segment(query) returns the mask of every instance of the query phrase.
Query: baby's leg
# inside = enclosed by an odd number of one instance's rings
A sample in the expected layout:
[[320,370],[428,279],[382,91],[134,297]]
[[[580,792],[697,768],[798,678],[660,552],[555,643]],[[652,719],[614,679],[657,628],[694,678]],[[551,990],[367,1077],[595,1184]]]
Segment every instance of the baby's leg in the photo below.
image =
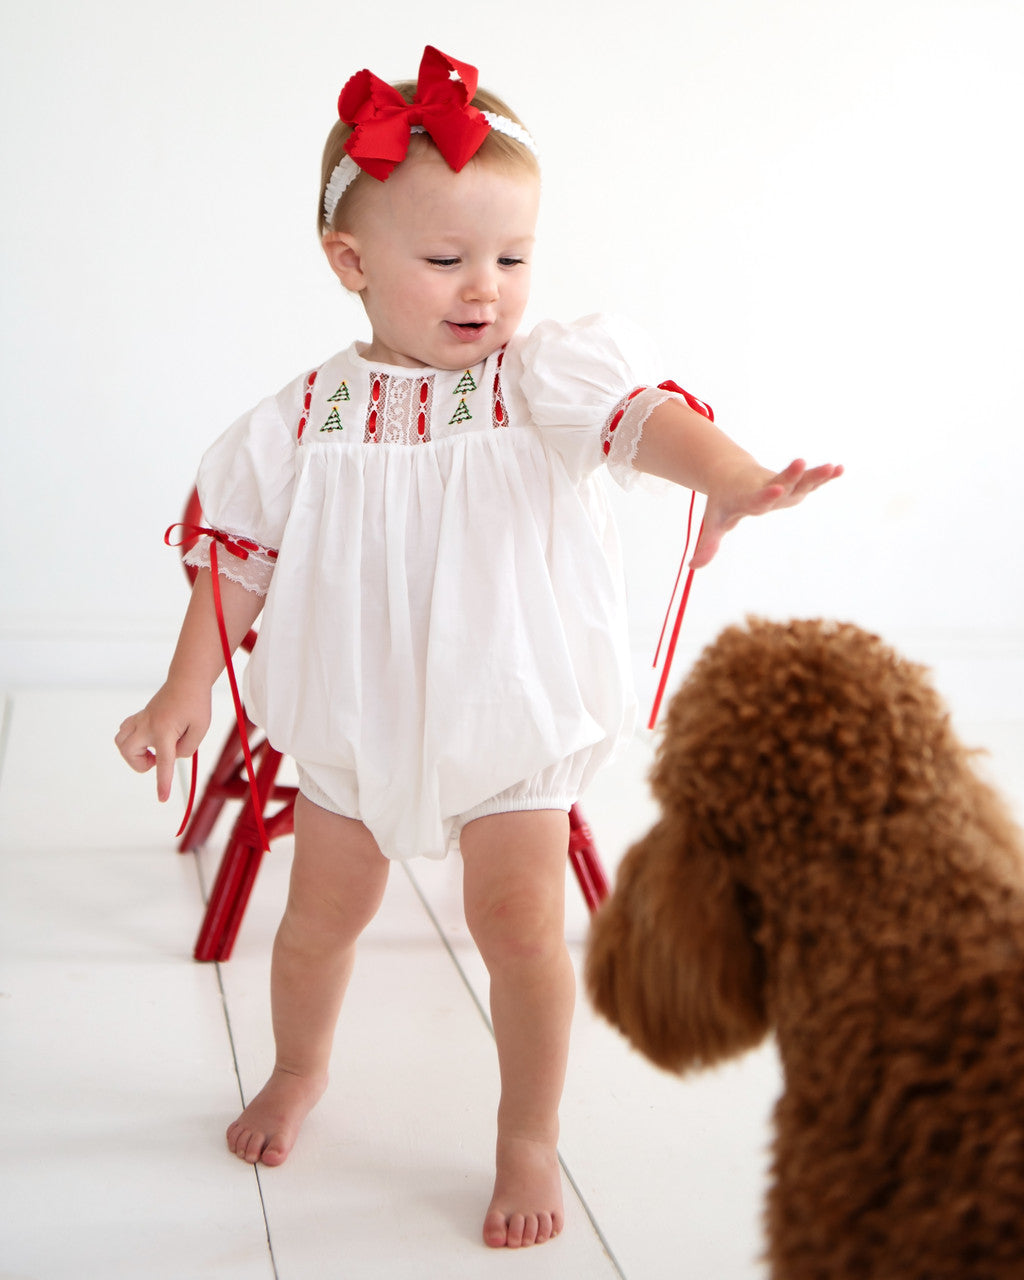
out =
[[564,894],[568,837],[567,814],[555,810],[501,814],[477,819],[462,829],[461,840],[465,872],[464,887],[467,922],[490,973],[490,1000],[501,1078],[494,1194],[484,1222],[484,1240],[490,1247],[516,1247],[545,1241],[560,1232],[564,1221],[560,1169],[557,1151],[559,1104],[564,1081],[576,983],[564,936]]
[[282,1164],[293,1146],[303,1120],[324,1092],[336,1021],[352,969],[357,939],[375,914],[382,899],[390,865],[363,824],[326,811],[299,795],[295,807],[295,852],[286,909],[274,943],[271,974],[272,1017],[276,1049],[275,1069],[267,1083],[227,1131],[228,1149],[248,1163]]

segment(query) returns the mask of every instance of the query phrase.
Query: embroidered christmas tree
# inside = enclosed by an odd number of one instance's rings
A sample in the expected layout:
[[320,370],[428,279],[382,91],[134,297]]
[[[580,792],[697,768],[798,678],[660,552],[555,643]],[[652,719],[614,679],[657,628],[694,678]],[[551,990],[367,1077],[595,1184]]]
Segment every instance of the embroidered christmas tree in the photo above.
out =
[[[325,423],[320,429],[321,432],[326,432],[343,429],[343,423],[341,422],[337,407],[334,407]],[[337,397],[332,397],[329,399],[334,399]]]
[[463,396],[476,390],[477,386],[472,376],[471,372],[467,370],[462,377],[457,385],[453,390],[453,394]]
[[455,425],[472,419],[472,416],[466,405],[465,399],[460,399],[459,404],[448,425]]
[[351,397],[346,382],[343,381],[337,391],[327,399],[329,403],[346,402],[350,401]]

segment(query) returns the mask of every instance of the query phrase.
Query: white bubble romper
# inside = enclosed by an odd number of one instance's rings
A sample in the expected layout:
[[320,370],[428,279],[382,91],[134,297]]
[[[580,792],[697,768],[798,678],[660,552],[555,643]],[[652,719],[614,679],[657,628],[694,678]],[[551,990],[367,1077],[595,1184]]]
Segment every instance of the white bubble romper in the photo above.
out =
[[[358,342],[245,414],[205,453],[197,483],[207,526],[258,547],[245,560],[221,550],[219,572],[266,596],[257,643],[245,673],[245,707],[275,748],[297,760],[302,793],[322,807],[364,821],[388,858],[443,857],[466,822],[489,813],[570,807],[632,729],[635,711],[618,540],[604,489],[604,469],[628,488],[645,420],[669,392],[646,387],[635,371],[636,334],[592,316],[568,326],[546,321],[473,368],[453,371],[385,366],[363,358]],[[209,565],[209,537],[185,557],[193,565]]]

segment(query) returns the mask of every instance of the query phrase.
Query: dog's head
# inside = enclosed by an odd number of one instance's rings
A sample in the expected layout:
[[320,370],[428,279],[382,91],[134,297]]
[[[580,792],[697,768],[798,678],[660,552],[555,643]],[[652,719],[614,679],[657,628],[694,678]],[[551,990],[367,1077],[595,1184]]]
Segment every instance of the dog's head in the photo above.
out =
[[814,860],[869,849],[882,824],[895,815],[916,811],[933,799],[943,780],[963,768],[964,752],[951,731],[948,714],[921,666],[908,662],[879,638],[852,624],[803,619],[782,623],[751,619],[745,628],[729,627],[706,649],[670,705],[651,780],[653,792],[665,815],[677,815],[704,845],[723,854],[753,890],[760,893],[772,876],[794,867],[803,875]]
[[671,703],[651,780],[662,814],[658,825],[628,852],[620,868],[614,894],[593,920],[586,977],[592,1000],[652,1060],[675,1071],[709,1064],[754,1046],[769,1028],[765,990],[773,912],[784,911],[796,884],[817,879],[822,909],[831,893],[841,902],[843,877],[834,868],[851,862],[877,841],[892,814],[914,811],[934,796],[944,762],[957,753],[947,717],[922,668],[906,662],[875,637],[852,625],[811,621],[755,622],[728,629],[706,650]]
[[764,1000],[763,957],[754,936],[756,903],[733,878],[725,858],[696,844],[685,829],[664,819],[628,851],[618,871],[614,893],[601,907],[592,921],[586,964],[586,983],[591,1000],[598,1011],[621,1030],[637,1048],[659,1066],[676,1072],[707,1066],[757,1045],[768,1029]]

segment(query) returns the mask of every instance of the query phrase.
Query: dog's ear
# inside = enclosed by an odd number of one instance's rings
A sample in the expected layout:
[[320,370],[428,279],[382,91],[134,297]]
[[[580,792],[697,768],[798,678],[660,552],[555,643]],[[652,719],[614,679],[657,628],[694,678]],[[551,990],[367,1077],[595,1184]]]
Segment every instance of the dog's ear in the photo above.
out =
[[614,893],[597,913],[591,926],[585,975],[588,992],[595,1007],[659,1067],[678,1072],[710,1065],[756,1046],[767,1032],[762,953],[750,933],[749,909],[745,909],[725,856],[689,842],[677,823],[664,820],[628,851],[619,869]]

